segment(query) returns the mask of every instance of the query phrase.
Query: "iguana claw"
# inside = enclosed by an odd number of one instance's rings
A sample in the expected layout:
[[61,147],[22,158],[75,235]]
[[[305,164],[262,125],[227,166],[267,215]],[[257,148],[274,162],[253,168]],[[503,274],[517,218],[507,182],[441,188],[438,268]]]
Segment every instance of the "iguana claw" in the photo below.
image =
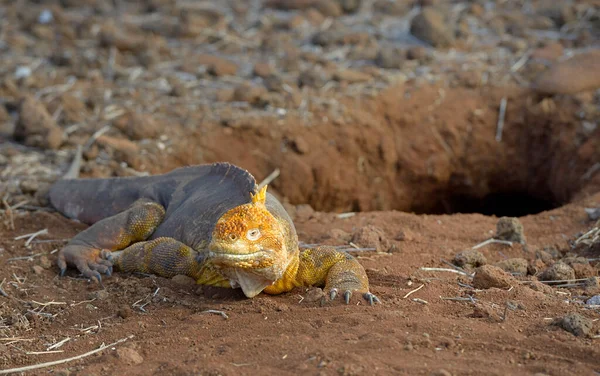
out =
[[[369,292],[367,292],[363,294],[363,298],[372,306],[376,303],[380,303],[381,305],[381,300],[375,295]],[[344,300],[346,304],[349,304],[352,296],[352,291],[350,290],[346,290],[343,294]],[[329,292],[329,297],[332,302],[338,295],[338,289],[336,288],[332,288]]]
[[346,304],[349,304],[350,300],[352,294],[351,291],[345,291],[344,295],[344,299]]
[[375,302],[376,302],[381,304],[381,300],[376,296],[373,294],[369,292],[368,292],[363,295],[363,296],[369,303],[372,307],[373,306]]
[[332,288],[334,289],[331,289],[330,294],[330,300],[334,300],[337,295],[338,290],[336,288]]

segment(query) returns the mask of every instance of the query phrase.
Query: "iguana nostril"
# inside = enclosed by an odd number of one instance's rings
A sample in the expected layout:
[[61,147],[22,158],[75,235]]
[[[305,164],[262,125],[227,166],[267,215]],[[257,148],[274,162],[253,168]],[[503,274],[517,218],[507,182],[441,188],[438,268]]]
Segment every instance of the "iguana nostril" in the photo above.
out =
[[236,241],[237,237],[235,234],[231,234],[230,233],[229,238],[234,241],[235,239]]

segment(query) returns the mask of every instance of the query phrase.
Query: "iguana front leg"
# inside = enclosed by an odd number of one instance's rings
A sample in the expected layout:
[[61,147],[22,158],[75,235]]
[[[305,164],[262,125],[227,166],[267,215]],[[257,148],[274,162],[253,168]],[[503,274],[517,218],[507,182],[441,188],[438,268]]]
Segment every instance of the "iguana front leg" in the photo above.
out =
[[[308,249],[300,252],[297,271],[295,274],[293,284],[297,286],[324,286],[324,290],[328,293],[331,300],[342,295],[347,305],[353,293],[359,293],[372,305],[376,302],[381,303],[379,299],[369,291],[369,284],[367,275],[361,264],[351,255],[345,252],[341,252],[332,247],[322,246]],[[265,289],[266,293],[276,294],[287,291],[291,284],[283,280]]]
[[106,218],[95,223],[87,229],[76,235],[59,253],[57,263],[63,276],[68,264],[74,266],[86,277],[101,282],[101,272],[108,275],[112,274],[112,263],[108,254],[113,251],[121,250],[133,243],[145,240],[152,234],[158,225],[162,222],[165,212],[164,208],[158,203],[143,199],[137,201],[128,209],[114,216]]
[[194,279],[196,283],[220,287],[231,287],[228,280],[204,262],[203,255],[188,246],[172,238],[162,237],[156,239],[136,243],[121,251],[113,252],[110,257],[115,267],[119,270],[127,272],[136,272],[149,273],[169,278],[179,275],[186,275]]

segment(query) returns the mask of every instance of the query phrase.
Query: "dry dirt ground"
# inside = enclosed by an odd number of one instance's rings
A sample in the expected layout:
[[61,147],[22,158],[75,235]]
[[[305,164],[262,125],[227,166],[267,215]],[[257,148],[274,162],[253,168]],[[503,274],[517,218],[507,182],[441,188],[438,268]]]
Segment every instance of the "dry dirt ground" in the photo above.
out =
[[[132,374],[199,375],[312,374],[489,375],[591,375],[600,373],[600,263],[600,131],[599,58],[600,4],[596,1],[322,1],[300,0],[244,1],[0,1],[0,371],[66,359],[118,342],[82,359],[32,370],[27,374],[88,375]],[[303,244],[334,244],[356,255],[367,270],[373,291],[383,302],[371,307],[356,299],[349,305],[322,301],[319,289],[300,289],[287,294],[246,299],[240,291],[195,286],[182,278],[171,280],[152,276],[115,274],[98,287],[72,271],[58,278],[55,252],[86,226],[54,213],[45,196],[48,186],[66,171],[78,144],[83,147],[82,177],[128,176],[161,173],[183,165],[227,160],[250,170],[258,180],[271,179],[270,189],[286,204]],[[494,237],[505,240],[475,246]],[[502,222],[513,226],[505,234]]]

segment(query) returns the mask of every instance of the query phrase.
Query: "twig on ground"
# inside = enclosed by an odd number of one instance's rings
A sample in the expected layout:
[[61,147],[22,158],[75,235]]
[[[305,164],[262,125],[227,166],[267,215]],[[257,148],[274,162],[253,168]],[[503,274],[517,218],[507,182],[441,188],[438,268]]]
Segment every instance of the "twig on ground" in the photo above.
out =
[[524,284],[535,283],[533,282],[538,282],[546,284],[563,283],[567,283],[580,282],[589,280],[589,278],[583,278],[581,279],[561,280],[538,281],[521,281],[520,283]]
[[521,69],[525,64],[528,60],[531,54],[531,51],[526,51],[520,59],[516,61],[510,69],[511,72],[514,73]]
[[584,283],[569,283],[565,284],[553,285],[552,287],[560,288],[577,287],[583,286],[586,284]]
[[499,114],[499,116],[497,126],[496,136],[495,138],[498,143],[502,140],[502,135],[504,124],[506,111],[507,101],[506,97],[503,97],[500,103]]
[[273,172],[266,177],[259,185],[259,189],[269,184],[274,180],[280,175],[280,169],[278,168],[276,168]]
[[428,302],[422,299],[418,298],[413,298],[412,301],[423,304],[428,304]]
[[28,239],[25,244],[25,246],[29,246],[29,245],[33,239],[38,236],[48,234],[48,228],[41,230],[34,233],[26,234],[19,236],[15,237],[14,240],[20,240],[25,238],[29,238]]
[[24,354],[29,355],[39,355],[46,354],[61,353],[65,351],[63,350],[52,350],[48,351],[39,351],[27,352]]
[[425,267],[421,267],[420,270],[426,271],[430,271],[449,272],[459,274],[467,276],[471,276],[470,275],[466,273],[455,269],[443,268],[437,268]]
[[6,198],[3,198],[2,201],[3,205],[5,206],[7,215],[9,219],[9,227],[11,231],[14,231],[15,229],[14,219],[13,210],[6,200]]
[[468,301],[474,303],[478,300],[476,299],[471,296],[467,297],[440,297],[441,300],[458,301]]
[[92,134],[88,140],[87,140],[82,149],[83,151],[87,151],[95,142],[98,138],[107,132],[111,129],[111,125],[106,125],[100,129]]
[[200,313],[205,313],[216,314],[221,315],[224,319],[228,319],[229,317],[226,313],[222,311],[209,309]]
[[49,362],[36,364],[28,366],[10,369],[0,370],[0,374],[6,374],[23,372],[43,368],[50,367],[56,365],[67,363],[72,361],[81,359],[97,353],[121,343],[129,339],[133,338],[133,334],[127,337],[119,340],[108,345],[104,345],[99,348],[77,356]]
[[46,350],[49,351],[57,349],[61,347],[72,338],[68,337],[48,347]]
[[417,288],[413,290],[412,290],[406,294],[403,298],[405,299],[409,297],[409,296],[423,288],[426,285],[424,284],[423,284]]
[[5,297],[9,297],[9,296],[2,288],[3,285],[6,280],[6,278],[4,278],[0,284],[0,295],[4,296]]
[[465,269],[456,265],[455,265],[448,261],[443,259],[441,259],[442,262],[451,267],[459,271],[463,272],[468,275],[471,275]]
[[33,255],[16,257],[7,259],[7,262],[9,262],[21,260],[27,260],[32,259],[39,256],[44,255],[44,253],[39,253]]
[[490,238],[472,247],[471,249],[477,249],[489,244],[495,243],[500,244],[508,245],[512,247],[513,243],[513,242],[502,240],[497,239],[493,238]]

